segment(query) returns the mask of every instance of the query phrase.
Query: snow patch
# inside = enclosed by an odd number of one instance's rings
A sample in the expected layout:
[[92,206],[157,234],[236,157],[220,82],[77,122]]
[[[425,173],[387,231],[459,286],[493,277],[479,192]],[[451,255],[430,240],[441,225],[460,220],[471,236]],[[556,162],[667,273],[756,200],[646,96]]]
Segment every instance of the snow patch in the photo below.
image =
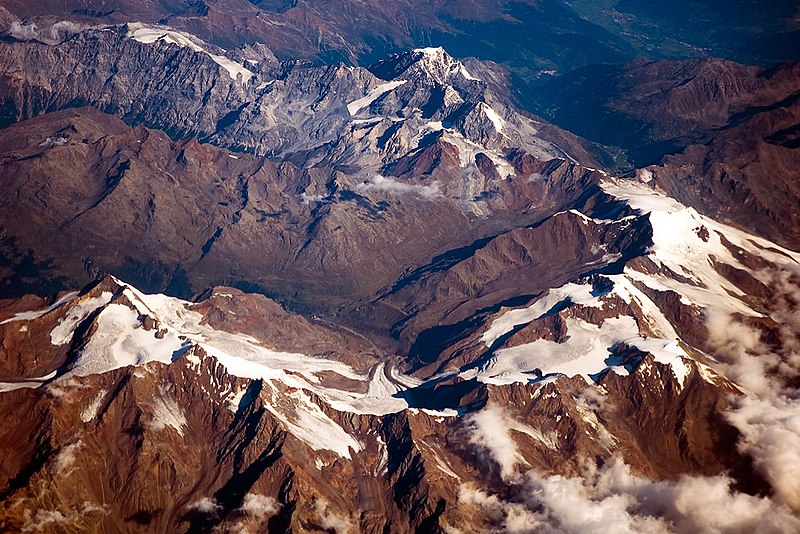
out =
[[526,308],[507,311],[493,321],[489,329],[482,335],[481,340],[486,346],[490,346],[503,336],[509,333],[515,328],[540,318],[561,303],[572,303],[599,308],[603,308],[603,303],[592,294],[592,286],[587,284],[579,285],[572,282],[558,288],[550,290],[531,305]]
[[[329,418],[311,398],[303,390],[297,390],[283,395],[283,397],[296,401],[285,410],[279,410],[269,403],[264,406],[289,429],[290,433],[305,443],[314,450],[329,450],[344,458],[351,459],[351,450],[357,453],[362,450],[362,445],[339,425]],[[292,413],[291,417],[285,412]]]
[[495,129],[498,133],[502,133],[505,123],[504,119],[491,107],[484,103],[480,103],[481,110],[492,123]]
[[365,96],[347,104],[347,109],[350,115],[353,116],[357,114],[360,110],[371,105],[376,100],[385,94],[406,83],[406,80],[394,80],[396,81],[387,82],[379,85],[373,89]]
[[650,338],[640,335],[636,320],[628,315],[605,319],[600,326],[572,317],[567,317],[565,321],[569,338],[563,343],[543,339],[517,346],[496,351],[481,371],[467,371],[464,376],[477,376],[478,380],[489,384],[502,385],[518,382],[528,382],[550,374],[561,374],[571,377],[581,375],[591,384],[593,376],[610,369],[621,375],[630,374],[625,366],[614,364],[611,350],[615,345],[624,344],[653,354],[656,360],[671,365],[679,384],[683,384],[689,369],[681,358],[689,358],[676,341]]
[[600,184],[605,192],[627,203],[635,209],[648,216],[653,232],[653,245],[646,256],[660,266],[680,275],[684,280],[659,274],[647,274],[626,268],[626,275],[655,289],[674,291],[683,297],[684,303],[695,304],[702,307],[755,317],[762,316],[745,302],[746,293],[719,273],[714,267],[715,262],[723,263],[746,271],[750,271],[722,242],[723,237],[735,246],[777,265],[787,264],[800,265],[800,254],[733,227],[719,223],[701,215],[695,210],[639,182],[606,179]]
[[96,417],[106,393],[106,389],[101,389],[89,402],[83,409],[80,414],[81,420],[85,423],[92,421]]
[[73,305],[68,312],[51,332],[50,336],[51,344],[58,346],[71,343],[76,327],[81,323],[91,314],[101,307],[109,303],[114,295],[111,292],[103,291],[99,297],[90,298]]
[[384,415],[401,411],[408,407],[407,401],[395,395],[407,388],[393,377],[391,371],[387,372],[384,363],[380,363],[372,369],[367,393],[363,396],[352,395],[351,399],[339,400],[330,399],[330,406],[337,410],[372,415]]
[[537,380],[550,374],[581,375],[589,382],[592,376],[609,369],[623,375],[628,374],[629,369],[614,362],[611,351],[614,346],[624,344],[652,354],[656,362],[669,365],[680,386],[684,385],[690,370],[684,359],[691,359],[680,346],[677,333],[658,307],[623,274],[607,276],[612,285],[606,296],[595,295],[591,284],[569,284],[550,290],[527,308],[507,311],[494,320],[480,339],[489,347],[519,326],[527,324],[562,307],[573,305],[603,309],[605,305],[604,298],[615,296],[641,310],[640,319],[648,328],[649,337],[643,333],[637,320],[628,316],[605,318],[599,326],[571,316],[565,318],[568,339],[562,343],[541,339],[525,344],[496,351],[482,369],[467,371],[461,374],[492,384],[505,384]]
[[466,79],[472,81],[480,81],[480,79],[475,77],[469,72],[465,66],[461,65],[460,69],[459,70],[460,74]]
[[47,375],[40,377],[34,377],[18,382],[0,382],[0,393],[27,388],[37,388],[41,386],[46,382],[56,377],[57,371],[53,371]]
[[142,365],[152,361],[170,363],[174,354],[182,348],[183,342],[172,332],[167,332],[162,339],[157,338],[155,330],[148,331],[144,329],[137,313],[125,305],[113,303],[106,306],[96,318],[96,330],[67,374],[79,376],[104,373],[121,367]]
[[16,314],[12,317],[0,322],[0,325],[18,321],[30,321],[39,318],[52,311],[64,304],[72,300],[78,296],[79,292],[71,292],[58,299],[55,303],[42,310],[22,312]]
[[447,55],[443,47],[426,47],[414,49],[414,53],[420,55],[422,63],[427,67],[427,71],[433,74],[438,70],[442,69],[451,74],[457,73],[465,79],[472,81],[481,81],[472,75],[461,62],[454,59]]
[[211,52],[207,49],[208,45],[196,36],[169,28],[164,26],[146,25],[142,23],[128,23],[129,30],[128,37],[144,44],[152,44],[159,41],[175,44],[180,47],[184,47],[206,55],[225,70],[232,80],[236,81],[240,76],[242,85],[246,84],[255,74],[243,65],[225,57]]
[[151,405],[153,412],[153,418],[150,424],[151,428],[156,431],[161,431],[168,427],[173,428],[182,438],[184,435],[184,430],[187,425],[185,416],[177,401],[170,397],[166,396],[166,392],[161,391],[159,395],[155,397]]

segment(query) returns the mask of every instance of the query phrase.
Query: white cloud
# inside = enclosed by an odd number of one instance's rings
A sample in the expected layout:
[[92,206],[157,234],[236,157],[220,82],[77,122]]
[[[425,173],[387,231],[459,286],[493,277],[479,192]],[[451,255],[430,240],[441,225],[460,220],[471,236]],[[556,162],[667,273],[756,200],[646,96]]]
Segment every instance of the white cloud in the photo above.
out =
[[92,524],[87,517],[95,514],[100,515],[107,513],[105,508],[96,505],[85,501],[82,505],[64,511],[39,509],[34,513],[30,510],[25,510],[23,517],[24,523],[21,532],[26,533],[31,532],[54,531],[70,531],[69,525],[75,525],[79,523],[84,528]]
[[754,328],[742,323],[726,312],[709,308],[706,312],[706,327],[709,333],[708,342],[713,348],[714,356],[720,361],[716,366],[722,374],[748,391],[755,394],[768,392],[772,386],[772,382],[767,375],[768,369],[777,367],[779,360],[777,356],[764,351],[760,332]]
[[69,474],[69,470],[74,464],[78,456],[78,452],[83,445],[82,440],[76,442],[65,446],[56,457],[54,466],[57,474],[63,476]]
[[280,507],[277,501],[272,497],[251,493],[247,493],[239,510],[254,517],[262,519],[273,515],[278,511]]
[[519,453],[516,445],[510,434],[510,426],[501,409],[490,405],[470,415],[466,420],[470,434],[469,438],[471,443],[484,447],[489,451],[493,460],[500,466],[502,478],[506,480],[514,478],[516,465],[525,461]]
[[314,195],[314,194],[309,195],[305,190],[300,195],[301,200],[303,204],[308,204],[315,203],[323,201],[326,197],[324,195],[318,194]]
[[726,477],[685,476],[675,481],[653,481],[633,474],[628,466],[618,459],[610,462],[603,468],[587,468],[582,477],[541,476],[531,470],[514,487],[515,501],[503,500],[468,484],[460,487],[459,504],[479,507],[487,521],[483,528],[500,532],[536,532],[573,534],[637,533],[660,534],[687,532],[707,533],[750,532],[787,532],[800,530],[800,520],[788,508],[769,499],[736,492],[731,486],[732,481]]
[[793,386],[800,375],[800,271],[792,266],[779,269],[759,271],[754,275],[773,290],[769,304],[770,316],[774,329],[772,342],[767,342],[760,331],[729,315],[716,311],[707,312],[707,326],[714,356],[720,361],[719,367],[724,374],[746,389],[747,395],[736,400],[732,409],[726,414],[727,418],[740,432],[739,450],[753,458],[754,466],[771,485],[775,493],[775,500],[800,513],[800,390]]
[[344,517],[331,510],[327,501],[320,499],[315,502],[314,509],[319,517],[320,524],[323,528],[332,530],[337,534],[345,534],[354,530],[352,524]]
[[220,505],[212,498],[204,497],[187,506],[187,510],[198,512],[204,514],[215,514],[221,509]]
[[770,484],[775,492],[775,499],[800,513],[800,399],[786,396],[777,396],[766,400],[749,397],[739,399],[734,409],[727,414],[727,419],[742,433],[738,450],[753,457],[754,465]]
[[527,177],[526,181],[530,183],[535,182],[543,181],[547,180],[547,177],[542,174],[538,173],[532,173],[531,175]]
[[46,28],[41,30],[33,23],[24,25],[15,20],[11,25],[8,31],[9,35],[19,40],[36,40],[50,44],[56,44],[62,41],[64,37],[82,31],[82,26],[69,21],[63,21],[57,22]]
[[362,191],[380,191],[395,195],[410,194],[415,194],[427,199],[431,199],[442,196],[438,182],[434,181],[428,185],[416,185],[403,182],[379,175],[376,175],[369,180],[357,186],[356,189]]
[[483,525],[484,529],[496,532],[531,532],[536,528],[542,526],[542,516],[536,512],[528,509],[525,504],[502,501],[496,496],[490,495],[471,484],[464,484],[459,489],[459,504],[464,505],[469,505],[481,508],[482,515],[488,518],[488,525]]
[[[241,506],[236,510],[239,520],[230,525],[223,524],[216,528],[214,532],[224,532],[230,534],[248,534],[266,531],[267,527],[265,521],[275,514],[280,508],[279,504],[274,498],[267,496],[251,493],[247,493],[244,498]],[[245,517],[240,516],[244,514]]]

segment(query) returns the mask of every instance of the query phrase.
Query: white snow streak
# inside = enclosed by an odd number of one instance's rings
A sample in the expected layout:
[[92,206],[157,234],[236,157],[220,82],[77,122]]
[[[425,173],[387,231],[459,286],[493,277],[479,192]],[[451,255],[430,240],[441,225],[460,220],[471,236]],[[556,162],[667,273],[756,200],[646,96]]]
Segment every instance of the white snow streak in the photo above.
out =
[[394,81],[388,82],[379,85],[373,89],[365,96],[351,102],[347,106],[348,111],[351,116],[356,115],[360,110],[372,104],[372,103],[383,95],[406,83],[406,80],[398,80]]

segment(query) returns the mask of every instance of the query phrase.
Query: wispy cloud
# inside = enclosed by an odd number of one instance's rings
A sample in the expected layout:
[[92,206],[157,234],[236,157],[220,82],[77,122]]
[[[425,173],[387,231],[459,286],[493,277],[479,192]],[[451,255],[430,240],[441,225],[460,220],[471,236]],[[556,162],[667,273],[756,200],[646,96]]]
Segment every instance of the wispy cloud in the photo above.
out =
[[427,185],[417,185],[399,181],[379,175],[375,175],[367,181],[357,186],[356,189],[362,191],[380,191],[395,195],[414,194],[427,199],[431,199],[442,196],[440,191],[438,182],[433,182]]
[[40,29],[33,23],[24,25],[17,21],[14,21],[9,28],[8,33],[11,37],[20,40],[36,40],[50,44],[56,44],[62,41],[65,37],[82,31],[82,26],[69,21],[63,21],[57,22],[46,28]]

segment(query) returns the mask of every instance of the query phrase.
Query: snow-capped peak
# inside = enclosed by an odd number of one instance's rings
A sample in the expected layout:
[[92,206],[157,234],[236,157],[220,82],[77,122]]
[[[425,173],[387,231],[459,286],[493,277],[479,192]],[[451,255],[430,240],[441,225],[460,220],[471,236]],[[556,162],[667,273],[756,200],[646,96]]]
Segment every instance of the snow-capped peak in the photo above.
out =
[[152,44],[158,42],[164,42],[187,48],[206,55],[226,71],[230,78],[235,81],[241,76],[241,84],[244,85],[254,76],[253,72],[240,63],[233,61],[222,55],[211,52],[211,46],[192,34],[175,30],[167,26],[151,25],[140,23],[128,23],[128,37],[136,41],[146,44]]
[[448,54],[443,47],[429,47],[414,49],[412,55],[415,64],[440,83],[445,83],[456,76],[469,81],[479,81],[479,79],[473,76],[462,63]]

